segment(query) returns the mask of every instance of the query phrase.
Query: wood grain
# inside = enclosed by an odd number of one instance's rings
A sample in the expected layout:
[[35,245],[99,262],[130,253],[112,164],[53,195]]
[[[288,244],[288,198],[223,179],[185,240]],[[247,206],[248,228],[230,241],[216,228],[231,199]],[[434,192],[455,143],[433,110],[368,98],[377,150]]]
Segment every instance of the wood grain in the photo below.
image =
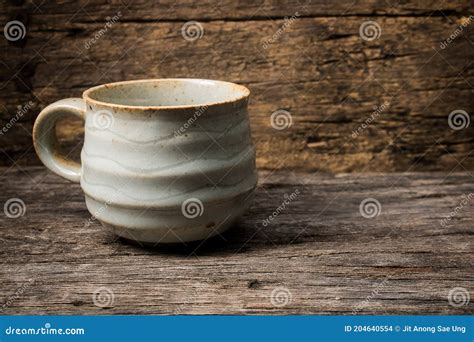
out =
[[[465,198],[474,196],[473,176],[469,173],[322,174],[318,173],[261,172],[255,203],[238,225],[222,236],[206,242],[172,247],[144,248],[119,240],[89,217],[79,185],[68,183],[41,167],[0,169],[2,189],[0,199],[2,205],[10,198],[21,198],[26,204],[26,215],[15,219],[0,215],[0,250],[2,265],[0,269],[1,303],[10,303],[2,308],[4,314],[350,314],[474,314],[473,302],[457,307],[448,304],[449,290],[460,287],[474,294],[474,258],[472,242],[474,227],[471,201],[456,210]],[[381,213],[373,219],[361,217],[358,206],[365,198],[376,198],[381,204]],[[104,286],[113,293],[113,300],[104,308],[93,305],[93,292]],[[276,288],[291,294],[288,304],[280,307],[271,304],[271,295]],[[294,198],[267,226],[263,223],[282,203],[288,197]],[[455,215],[445,227],[439,221],[455,210]]]
[[[305,2],[290,1],[284,4],[275,1],[249,2],[223,1],[196,4],[186,1],[176,7],[171,0],[152,6],[145,1],[112,4],[94,0],[68,2],[60,6],[46,3],[38,7],[28,1],[19,6],[3,3],[0,8],[2,23],[17,18],[26,23],[28,36],[23,40],[11,43],[0,39],[0,104],[0,125],[4,125],[14,116],[18,106],[33,100],[34,106],[5,134],[0,136],[0,165],[26,165],[39,163],[32,148],[30,132],[35,117],[44,106],[61,98],[79,96],[82,91],[93,85],[127,79],[173,77],[192,77],[221,79],[242,83],[251,89],[251,124],[257,148],[258,166],[262,169],[287,169],[305,171],[362,172],[453,170],[461,171],[474,169],[474,124],[458,132],[449,128],[447,115],[454,110],[463,109],[471,116],[474,111],[473,83],[474,35],[471,23],[443,50],[440,46],[470,15],[469,2],[405,1],[392,6],[385,1],[355,1],[350,4],[323,1]],[[78,154],[81,131],[80,123],[65,125],[60,132],[69,148]],[[192,42],[183,39],[180,28],[189,20],[199,20],[204,30],[202,38]],[[292,126],[279,132],[270,125],[270,114],[279,109],[287,110],[292,116]],[[362,23],[369,20],[376,21],[382,29],[380,38],[369,42],[360,38],[359,29]],[[121,11],[121,18],[86,50],[85,46],[103,28],[107,19]],[[354,138],[353,133],[374,113],[374,107],[386,102],[387,106],[371,124]],[[276,38],[265,49],[263,44],[276,34]],[[285,27],[285,22],[297,13],[296,19]]]

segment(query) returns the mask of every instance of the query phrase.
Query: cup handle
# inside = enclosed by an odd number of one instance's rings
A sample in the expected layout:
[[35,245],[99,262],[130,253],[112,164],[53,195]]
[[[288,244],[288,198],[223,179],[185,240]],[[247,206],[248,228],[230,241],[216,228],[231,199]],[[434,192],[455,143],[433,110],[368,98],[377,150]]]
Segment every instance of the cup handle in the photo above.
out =
[[85,112],[86,108],[83,99],[79,98],[68,98],[56,102],[48,106],[41,111],[36,120],[33,129],[33,141],[36,152],[38,156],[45,166],[57,174],[73,182],[80,182],[81,168],[80,164],[67,158],[61,150],[60,145],[55,132],[56,123],[60,118],[73,115],[85,120]]

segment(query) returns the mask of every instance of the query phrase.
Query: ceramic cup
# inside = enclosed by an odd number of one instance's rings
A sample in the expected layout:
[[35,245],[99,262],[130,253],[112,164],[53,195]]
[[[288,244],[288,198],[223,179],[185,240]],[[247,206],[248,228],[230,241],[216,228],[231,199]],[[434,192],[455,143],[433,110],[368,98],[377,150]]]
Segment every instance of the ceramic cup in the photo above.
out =
[[[256,185],[255,150],[251,139],[247,107],[249,90],[243,86],[227,82],[201,79],[157,79],[119,82],[102,85],[86,90],[81,98],[64,99],[47,106],[37,117],[33,130],[34,146],[41,161],[52,171],[69,180],[80,183],[85,195],[86,206],[94,217],[121,237],[142,242],[155,243],[172,243],[206,239],[227,229],[250,205]],[[65,116],[76,116],[85,120],[85,132],[80,164],[71,161],[62,153],[55,132],[56,121]]]

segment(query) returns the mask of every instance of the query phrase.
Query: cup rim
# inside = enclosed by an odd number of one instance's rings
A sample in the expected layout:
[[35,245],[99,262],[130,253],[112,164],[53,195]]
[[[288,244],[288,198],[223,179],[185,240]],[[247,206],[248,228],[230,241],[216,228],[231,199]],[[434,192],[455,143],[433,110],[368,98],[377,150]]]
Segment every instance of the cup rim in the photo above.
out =
[[[245,86],[231,82],[218,80],[191,78],[157,78],[153,79],[143,79],[112,82],[92,87],[84,91],[82,95],[85,101],[93,104],[120,109],[137,110],[152,110],[154,111],[180,109],[193,109],[206,106],[207,107],[217,106],[231,103],[235,103],[247,99],[250,94],[250,90]],[[105,88],[109,88],[124,85],[151,82],[162,82],[164,81],[196,82],[211,82],[217,84],[230,86],[241,93],[239,96],[228,100],[185,105],[148,106],[127,105],[97,100],[91,97],[91,94],[96,91]]]

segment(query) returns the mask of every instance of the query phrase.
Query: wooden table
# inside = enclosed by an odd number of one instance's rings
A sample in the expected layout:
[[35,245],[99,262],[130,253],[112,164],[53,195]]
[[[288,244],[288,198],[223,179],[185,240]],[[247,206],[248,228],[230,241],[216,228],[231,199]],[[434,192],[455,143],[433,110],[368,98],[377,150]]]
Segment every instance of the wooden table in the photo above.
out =
[[[341,174],[337,175],[262,171],[254,205],[237,226],[222,236],[205,242],[172,247],[144,248],[118,240],[95,221],[91,220],[79,184],[70,184],[41,167],[24,167],[1,170],[1,204],[12,198],[21,198],[26,206],[26,213],[18,218],[8,218],[2,212],[0,236],[2,264],[0,278],[4,314],[352,314],[474,314],[473,301],[463,304],[462,295],[474,295],[473,252],[472,243],[474,227],[473,206],[474,186],[472,173]],[[360,203],[367,198],[377,199],[381,206],[379,216],[364,219],[360,211]],[[275,211],[280,213],[265,227],[264,220]],[[448,301],[449,291],[459,294],[452,305]],[[452,212],[455,216],[444,225],[439,222]],[[287,196],[289,204],[281,206]]]

